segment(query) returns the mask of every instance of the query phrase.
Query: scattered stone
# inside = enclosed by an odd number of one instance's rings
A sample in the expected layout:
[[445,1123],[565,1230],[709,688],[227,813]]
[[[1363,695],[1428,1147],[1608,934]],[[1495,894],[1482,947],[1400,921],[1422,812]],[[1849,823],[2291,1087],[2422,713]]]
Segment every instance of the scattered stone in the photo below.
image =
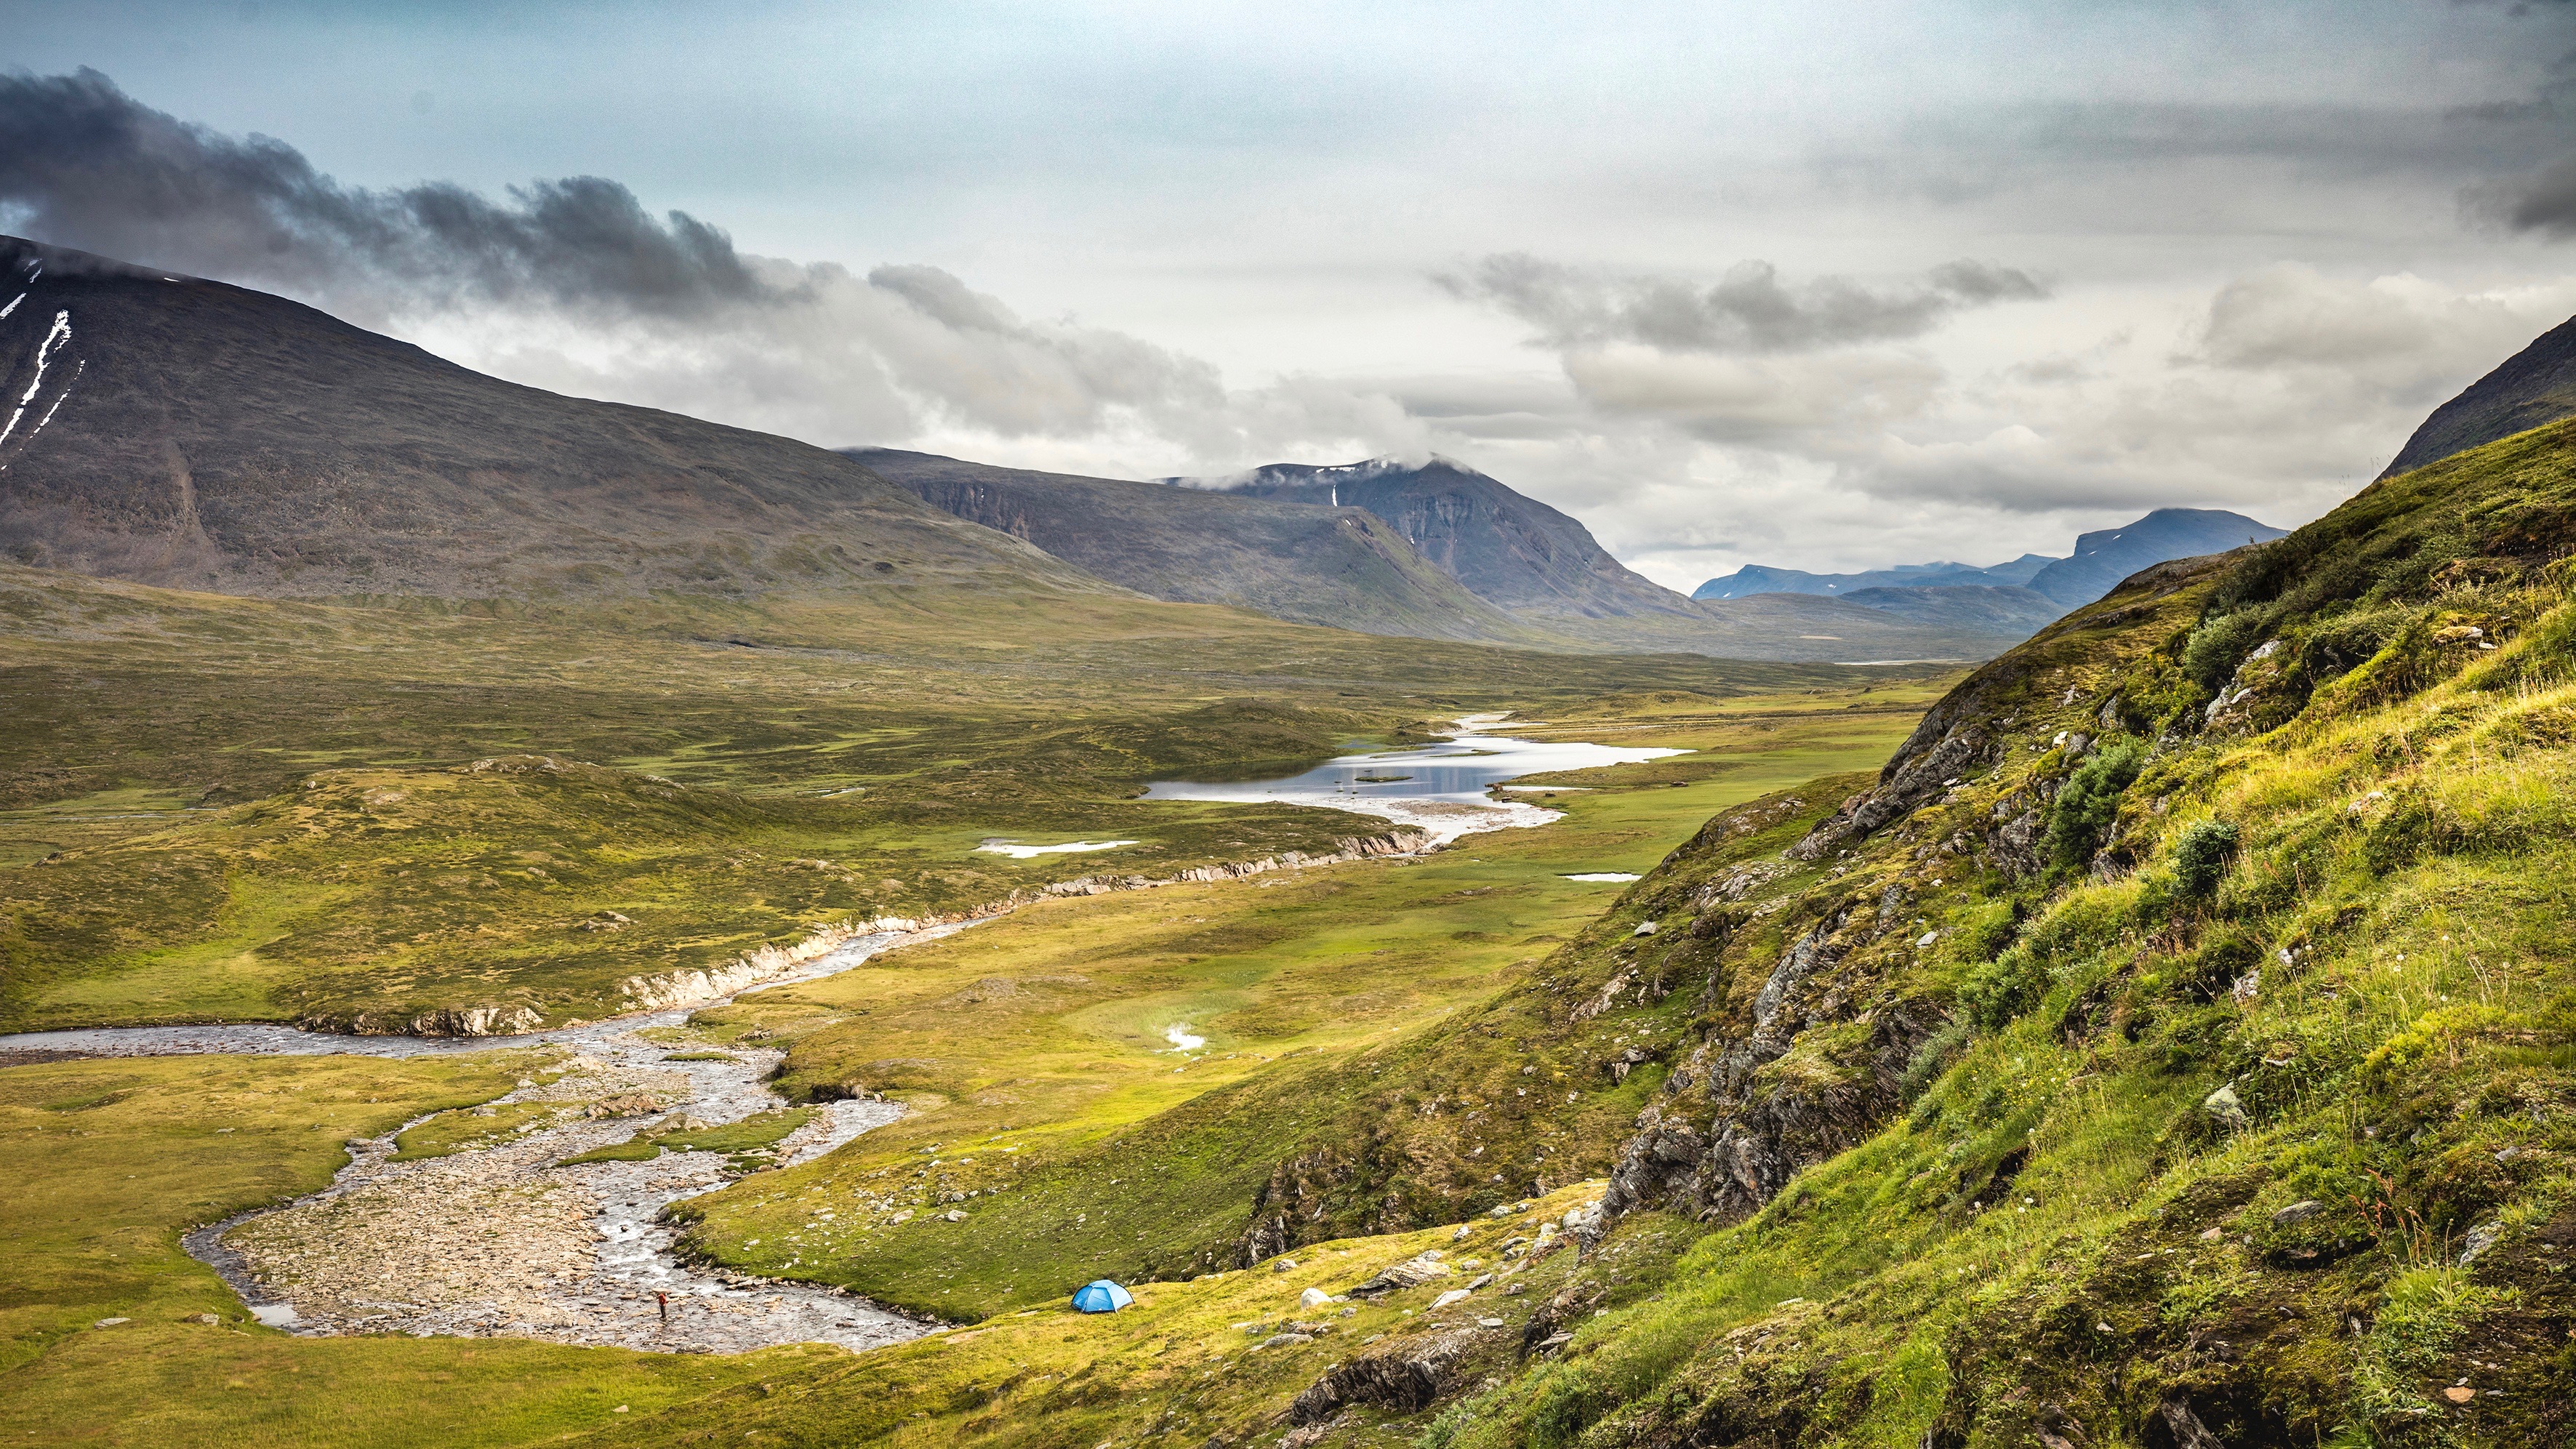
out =
[[92,1327],[102,1329],[126,1324],[132,1321],[130,1318],[122,1316],[111,1316],[95,1321]]
[[2311,1218],[2325,1211],[2324,1204],[2314,1200],[2303,1200],[2285,1207],[2272,1214],[2271,1221],[2274,1226],[2285,1226]]
[[2250,1119],[2232,1085],[2222,1086],[2205,1097],[2201,1107],[2223,1128],[2229,1131],[2239,1131],[2250,1125]]
[[1467,1289],[1462,1288],[1447,1291],[1438,1296],[1431,1305],[1432,1311],[1438,1311],[1470,1297],[1472,1293]]
[[961,1223],[967,1220],[967,1215],[961,1210],[952,1210],[942,1215],[943,1219],[951,1223]]
[[2465,1238],[2463,1248],[2457,1261],[2460,1267],[2467,1267],[2494,1246],[2504,1231],[2499,1221],[2490,1221],[2470,1228]]
[[2443,1390],[2444,1397],[2453,1404],[2465,1404],[2471,1402],[2477,1395],[2473,1389],[2463,1386],[2453,1386]]
[[1299,1304],[1301,1308],[1309,1311],[1326,1306],[1331,1302],[1331,1296],[1320,1288],[1309,1287],[1300,1294]]
[[1372,1297],[1393,1291],[1421,1286],[1439,1277],[1450,1275],[1455,1271],[1441,1260],[1437,1251],[1428,1251],[1413,1258],[1386,1268],[1349,1290],[1351,1296]]
[[185,1315],[181,1321],[209,1325],[219,1325],[221,1321],[218,1315],[208,1312],[202,1312],[197,1314]]

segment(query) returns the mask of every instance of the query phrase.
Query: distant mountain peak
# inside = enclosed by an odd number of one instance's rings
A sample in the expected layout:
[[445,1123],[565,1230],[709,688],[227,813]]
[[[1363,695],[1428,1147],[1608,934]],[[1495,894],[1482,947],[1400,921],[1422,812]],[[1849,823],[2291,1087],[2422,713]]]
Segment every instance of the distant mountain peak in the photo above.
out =
[[1933,588],[2028,589],[2069,610],[2100,597],[2134,571],[2174,559],[2218,552],[2282,536],[2284,531],[2229,511],[2170,507],[2157,509],[2125,526],[2082,534],[2066,559],[2031,554],[1987,569],[1957,564],[1900,565],[1866,572],[1834,575],[1747,564],[1734,574],[1705,581],[1693,595],[1696,600],[1735,599],[1766,593],[1828,594],[1843,597],[1874,590]]

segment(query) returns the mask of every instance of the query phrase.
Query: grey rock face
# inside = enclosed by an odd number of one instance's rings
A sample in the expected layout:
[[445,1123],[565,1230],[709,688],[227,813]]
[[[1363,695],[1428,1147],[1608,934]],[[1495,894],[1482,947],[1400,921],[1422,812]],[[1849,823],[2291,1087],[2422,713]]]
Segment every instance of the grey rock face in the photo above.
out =
[[1387,1340],[1332,1368],[1291,1403],[1290,1422],[1304,1426],[1322,1421],[1349,1404],[1374,1404],[1410,1413],[1428,1406],[1452,1387],[1458,1368],[1484,1335],[1484,1329],[1463,1329]]

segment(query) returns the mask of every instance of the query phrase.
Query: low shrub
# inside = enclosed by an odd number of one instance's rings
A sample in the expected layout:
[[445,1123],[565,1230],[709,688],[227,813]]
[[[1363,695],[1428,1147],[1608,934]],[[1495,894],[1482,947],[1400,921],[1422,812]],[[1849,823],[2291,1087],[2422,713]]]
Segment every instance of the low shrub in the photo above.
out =
[[2120,797],[2135,780],[2144,761],[2144,746],[2132,738],[2103,744],[2071,774],[2052,805],[2046,842],[2052,863],[2065,871],[2080,868],[2104,842],[2116,817]]
[[2174,893],[2187,900],[2206,900],[2214,895],[2239,846],[2240,830],[2232,823],[2216,820],[2199,820],[2183,829],[2175,846]]
[[1997,1030],[2035,1006],[2045,992],[2049,978],[2047,967],[2025,944],[2015,944],[1993,960],[1973,968],[1959,990],[1959,1003],[1969,1019],[1985,1030]]

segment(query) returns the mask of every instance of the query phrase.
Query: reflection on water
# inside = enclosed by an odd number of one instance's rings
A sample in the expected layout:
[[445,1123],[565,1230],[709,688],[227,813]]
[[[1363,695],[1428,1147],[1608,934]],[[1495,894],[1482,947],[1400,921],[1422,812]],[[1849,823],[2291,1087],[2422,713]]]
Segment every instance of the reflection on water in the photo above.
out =
[[1480,719],[1460,720],[1464,733],[1431,746],[1339,757],[1291,778],[1241,782],[1164,781],[1151,784],[1145,798],[1250,803],[1279,802],[1344,809],[1423,828],[1442,843],[1468,832],[1546,823],[1561,814],[1521,802],[1497,802],[1487,794],[1490,788],[1527,775],[1636,763],[1687,752],[1673,748],[1609,746],[1582,742],[1543,742],[1475,732]]

